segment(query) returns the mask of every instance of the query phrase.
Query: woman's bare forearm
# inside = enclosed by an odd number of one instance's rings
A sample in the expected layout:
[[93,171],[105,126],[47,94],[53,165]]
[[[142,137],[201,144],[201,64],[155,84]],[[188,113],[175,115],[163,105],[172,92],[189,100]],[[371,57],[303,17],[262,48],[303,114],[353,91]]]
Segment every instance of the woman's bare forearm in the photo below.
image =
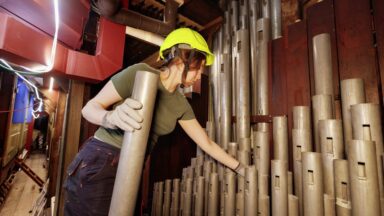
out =
[[82,116],[88,121],[94,124],[98,125],[102,125],[103,118],[108,111],[100,104],[92,100],[91,100],[83,107],[82,112]]
[[205,146],[203,150],[212,157],[221,163],[232,169],[234,169],[239,165],[239,161],[238,161],[221,148],[219,145],[214,142],[210,140],[210,144],[206,146]]

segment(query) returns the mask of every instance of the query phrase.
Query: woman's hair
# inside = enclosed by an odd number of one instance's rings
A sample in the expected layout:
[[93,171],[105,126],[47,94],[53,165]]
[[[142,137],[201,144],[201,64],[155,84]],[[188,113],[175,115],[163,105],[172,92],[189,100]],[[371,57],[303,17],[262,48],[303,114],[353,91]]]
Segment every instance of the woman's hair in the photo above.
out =
[[[199,69],[202,65],[202,61],[206,59],[206,55],[201,52],[195,50],[189,49],[179,49],[178,54],[179,55],[175,55],[175,57],[167,61],[166,65],[170,65],[177,62],[181,60],[183,62],[188,62],[189,58],[190,59],[189,68],[191,70]],[[189,55],[193,55],[191,58],[191,60]],[[170,53],[167,55],[171,55]]]

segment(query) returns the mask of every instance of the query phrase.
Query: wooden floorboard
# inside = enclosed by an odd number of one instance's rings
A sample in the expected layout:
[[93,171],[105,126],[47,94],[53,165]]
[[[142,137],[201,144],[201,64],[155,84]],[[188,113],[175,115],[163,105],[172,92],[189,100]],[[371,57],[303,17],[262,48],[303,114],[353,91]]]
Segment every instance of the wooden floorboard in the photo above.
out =
[[[13,183],[4,204],[0,210],[0,216],[28,216],[32,208],[34,203],[38,197],[40,192],[39,187],[36,183],[23,172],[19,171],[16,175]],[[41,178],[45,181],[46,180],[47,172],[45,166],[46,160],[46,156],[43,154],[34,154],[36,153],[30,155],[26,162],[27,165]]]

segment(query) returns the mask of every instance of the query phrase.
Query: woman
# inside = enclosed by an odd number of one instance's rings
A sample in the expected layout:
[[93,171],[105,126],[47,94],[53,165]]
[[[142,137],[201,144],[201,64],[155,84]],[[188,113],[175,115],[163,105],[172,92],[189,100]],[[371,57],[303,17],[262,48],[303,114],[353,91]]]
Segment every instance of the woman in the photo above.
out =
[[[199,147],[212,157],[243,176],[245,167],[229,155],[207,136],[205,131],[195,118],[193,111],[186,98],[177,91],[178,85],[191,86],[196,81],[200,79],[205,65],[211,65],[214,57],[203,37],[197,32],[187,28],[180,28],[170,33],[160,48],[160,57],[166,61],[165,65],[160,71],[145,64],[138,64],[131,66],[112,77],[111,79],[97,95],[86,104],[82,111],[84,118],[93,123],[101,126],[93,137],[89,139],[68,168],[68,176],[65,186],[67,193],[67,199],[65,205],[65,215],[108,215],[117,167],[119,152],[122,142],[124,131],[140,130],[143,119],[136,111],[142,108],[142,104],[130,98],[133,87],[134,78],[137,71],[142,70],[159,74],[158,90],[148,147],[151,151],[159,136],[171,133],[177,122]],[[117,103],[112,111],[107,111],[108,107]]]

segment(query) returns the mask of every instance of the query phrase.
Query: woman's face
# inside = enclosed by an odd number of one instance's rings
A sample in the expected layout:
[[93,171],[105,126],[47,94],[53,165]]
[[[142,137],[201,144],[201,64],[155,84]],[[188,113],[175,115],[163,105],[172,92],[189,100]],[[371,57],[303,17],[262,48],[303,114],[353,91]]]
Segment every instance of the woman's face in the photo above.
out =
[[201,79],[201,74],[202,74],[204,69],[205,61],[203,60],[204,61],[199,61],[197,65],[195,65],[191,64],[185,80],[183,80],[183,85],[187,87],[191,86],[197,81]]

